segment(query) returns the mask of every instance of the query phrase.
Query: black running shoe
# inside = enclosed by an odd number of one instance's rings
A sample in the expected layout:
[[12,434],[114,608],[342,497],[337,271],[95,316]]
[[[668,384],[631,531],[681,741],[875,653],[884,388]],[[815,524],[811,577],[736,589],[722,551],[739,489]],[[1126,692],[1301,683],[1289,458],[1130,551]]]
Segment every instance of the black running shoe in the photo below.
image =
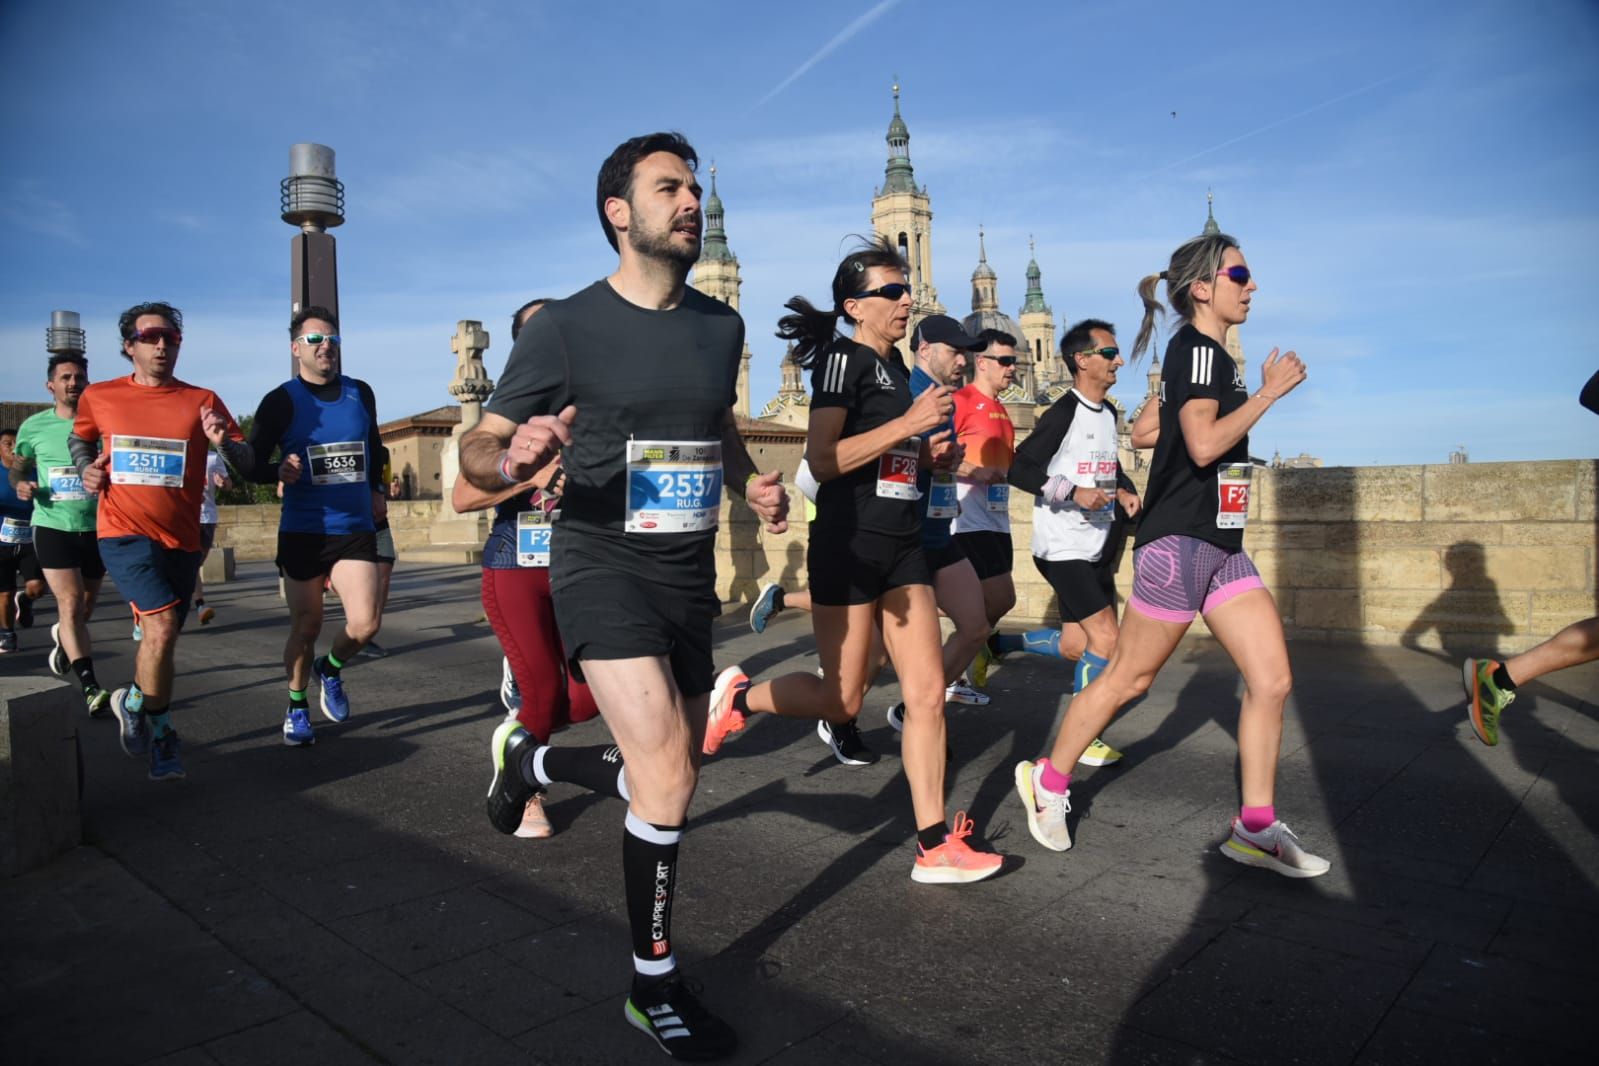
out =
[[629,1023],[652,1037],[661,1048],[674,1058],[685,1061],[709,1061],[730,1055],[737,1047],[737,1035],[730,1026],[707,1011],[681,975],[673,974],[642,992],[635,990],[626,1001],[624,1011]]
[[531,744],[536,747],[537,741],[514,719],[509,719],[498,725],[491,742],[491,755],[494,771],[486,802],[488,818],[497,830],[507,835],[514,834],[521,825],[526,804],[536,790],[522,779],[521,757]]
[[841,725],[833,725],[823,720],[818,723],[818,736],[829,745],[838,761],[846,765],[871,765],[878,761],[879,755],[864,744],[858,726],[854,721]]

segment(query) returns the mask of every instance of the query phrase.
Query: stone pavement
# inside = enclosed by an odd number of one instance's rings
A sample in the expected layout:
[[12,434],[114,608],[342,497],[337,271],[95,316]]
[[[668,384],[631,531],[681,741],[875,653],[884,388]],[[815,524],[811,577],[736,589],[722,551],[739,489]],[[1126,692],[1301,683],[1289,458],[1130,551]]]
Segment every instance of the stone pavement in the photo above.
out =
[[[1457,660],[1419,651],[1293,644],[1297,682],[1285,732],[1278,808],[1310,847],[1334,861],[1328,877],[1298,883],[1229,863],[1215,852],[1235,804],[1236,674],[1210,641],[1186,642],[1148,696],[1108,731],[1127,764],[1080,774],[1074,794],[1077,848],[1057,856],[1032,842],[1011,789],[1011,768],[1053,734],[1065,665],[1017,655],[991,678],[991,708],[952,708],[952,800],[1010,860],[1006,874],[970,888],[911,883],[912,832],[896,737],[882,719],[892,686],[869,697],[865,738],[886,756],[876,767],[840,767],[805,724],[762,719],[707,764],[685,842],[675,938],[688,971],[741,1030],[741,1063],[1344,1063],[1593,1061],[1588,1012],[1599,1006],[1599,669],[1592,665],[1529,687],[1508,714],[1500,748],[1482,748],[1464,726]],[[622,806],[557,785],[548,808],[558,836],[527,842],[493,833],[483,814],[489,735],[498,718],[499,653],[478,606],[475,569],[401,565],[381,642],[389,653],[348,672],[355,713],[344,727],[320,721],[315,748],[281,746],[283,612],[267,565],[253,564],[211,596],[218,622],[185,633],[175,720],[185,739],[186,782],[157,785],[119,751],[113,721],[82,721],[86,845],[46,868],[0,885],[0,1062],[85,1064],[604,1063],[666,1061],[621,1018],[630,953],[618,885]],[[815,666],[807,616],[785,613],[758,639],[735,611],[718,623],[718,657],[758,673]],[[126,610],[111,603],[94,624],[100,678],[121,684],[132,664]],[[41,672],[52,610],[47,606],[3,670]],[[596,721],[559,734],[559,743],[600,743]]]

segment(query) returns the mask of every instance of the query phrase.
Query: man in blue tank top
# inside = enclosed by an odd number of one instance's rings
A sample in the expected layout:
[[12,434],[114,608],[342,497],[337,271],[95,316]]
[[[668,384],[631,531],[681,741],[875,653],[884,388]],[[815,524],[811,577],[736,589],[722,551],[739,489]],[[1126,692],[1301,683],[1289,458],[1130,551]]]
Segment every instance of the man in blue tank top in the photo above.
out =
[[[331,722],[345,722],[351,710],[339,673],[379,631],[382,609],[376,527],[386,508],[382,471],[387,458],[379,437],[374,395],[367,383],[342,375],[336,316],[325,308],[310,305],[295,314],[290,323],[291,351],[297,363],[297,376],[267,394],[256,411],[250,439],[255,451],[254,482],[281,483],[282,509],[276,561],[283,578],[291,625],[284,652],[290,699],[283,726],[283,742],[291,747],[314,743],[306,691],[314,678],[319,689],[321,711]],[[326,655],[314,656],[322,625],[324,589],[330,583],[341,599],[346,621]]]

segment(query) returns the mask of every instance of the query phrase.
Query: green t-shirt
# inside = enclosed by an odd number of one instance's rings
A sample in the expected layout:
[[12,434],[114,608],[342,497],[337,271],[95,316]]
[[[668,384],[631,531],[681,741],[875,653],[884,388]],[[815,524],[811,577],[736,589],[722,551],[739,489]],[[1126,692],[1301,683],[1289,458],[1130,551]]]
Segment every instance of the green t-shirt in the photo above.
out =
[[26,418],[18,430],[16,452],[19,457],[33,461],[35,469],[29,479],[39,483],[33,497],[34,508],[32,521],[35,527],[44,527],[67,532],[93,532],[96,528],[97,498],[84,492],[70,455],[67,442],[73,425],[73,420],[58,417],[52,407]]

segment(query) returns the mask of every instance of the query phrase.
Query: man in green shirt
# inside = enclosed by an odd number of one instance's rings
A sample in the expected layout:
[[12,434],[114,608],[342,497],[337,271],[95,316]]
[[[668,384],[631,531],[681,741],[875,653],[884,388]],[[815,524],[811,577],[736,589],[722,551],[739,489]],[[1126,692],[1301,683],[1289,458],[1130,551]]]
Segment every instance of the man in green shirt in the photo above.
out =
[[76,415],[79,397],[89,383],[86,357],[80,354],[60,354],[49,358],[46,385],[54,400],[54,407],[39,412],[23,422],[18,433],[15,462],[8,475],[20,498],[33,500],[34,550],[49,586],[57,601],[60,620],[51,630],[54,645],[48,661],[52,672],[63,677],[70,667],[82,684],[89,715],[102,714],[109,704],[109,693],[100,687],[94,675],[87,624],[105,573],[96,538],[96,497],[85,490],[68,450],[68,439]]

